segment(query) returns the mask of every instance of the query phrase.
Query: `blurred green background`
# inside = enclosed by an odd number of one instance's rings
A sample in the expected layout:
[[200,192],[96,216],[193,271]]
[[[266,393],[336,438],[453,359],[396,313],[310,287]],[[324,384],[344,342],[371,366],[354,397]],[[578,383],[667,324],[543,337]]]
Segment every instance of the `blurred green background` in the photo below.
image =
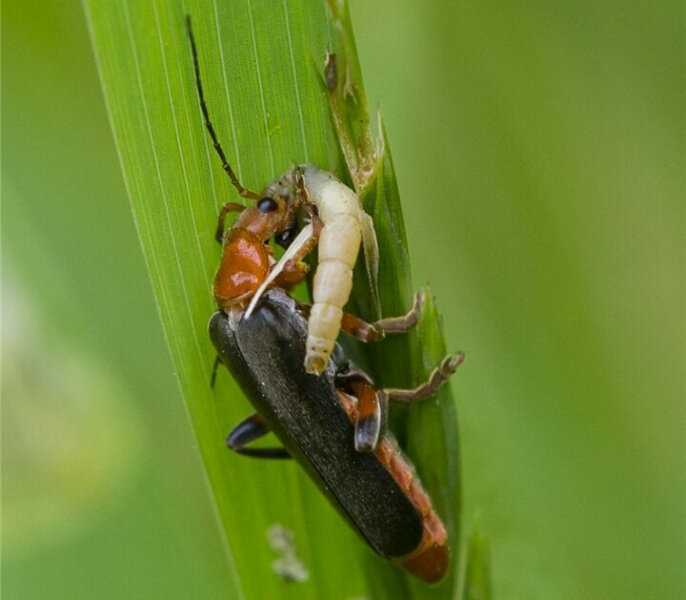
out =
[[[684,271],[686,265],[684,15],[682,3],[430,2],[354,0],[351,4],[369,95],[383,107],[403,198],[416,284],[431,283],[444,315],[448,345],[469,354],[457,381],[464,469],[465,521],[490,537],[496,598],[686,598],[686,453]],[[221,544],[199,460],[162,334],[114,151],[80,4],[53,0],[31,3],[8,0],[2,5],[3,585],[4,598],[221,598],[228,587]]]

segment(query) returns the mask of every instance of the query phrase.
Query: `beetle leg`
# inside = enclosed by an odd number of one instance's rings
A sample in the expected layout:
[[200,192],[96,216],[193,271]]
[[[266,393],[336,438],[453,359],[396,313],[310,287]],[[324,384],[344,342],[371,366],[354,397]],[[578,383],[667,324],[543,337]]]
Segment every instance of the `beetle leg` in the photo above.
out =
[[304,280],[310,269],[308,264],[302,261],[292,262],[294,261],[288,261],[284,266],[283,270],[275,280],[275,286],[278,287],[289,288]]
[[378,329],[382,331],[386,334],[404,333],[414,326],[418,321],[425,298],[424,293],[420,291],[415,294],[413,305],[411,309],[405,315],[398,317],[391,317],[378,320],[373,325]]
[[353,314],[344,312],[341,321],[341,329],[345,332],[359,340],[366,343],[379,341],[385,337],[384,332],[377,327],[372,323],[367,322]]
[[239,454],[259,458],[273,458],[278,459],[291,458],[291,456],[285,448],[247,448],[246,445],[270,432],[269,429],[261,416],[257,414],[253,414],[237,425],[231,432],[226,440],[227,446]]
[[355,449],[359,452],[373,452],[376,448],[383,429],[386,411],[383,403],[385,399],[378,392],[368,374],[361,370],[353,367],[336,374],[335,382],[337,389],[356,399],[355,408],[351,411],[347,411],[354,425],[354,439]]
[[388,334],[397,334],[406,332],[417,323],[424,300],[424,296],[422,292],[418,292],[415,296],[414,305],[407,314],[399,317],[392,317],[379,320],[373,323],[369,323],[354,315],[347,313],[343,314],[341,327],[344,331],[357,339],[366,343],[378,341],[382,340]]
[[383,415],[382,404],[376,389],[367,382],[360,381],[352,385],[353,390],[357,399],[357,418],[354,425],[355,429],[354,439],[355,449],[359,452],[371,452],[375,450],[379,440],[383,425]]
[[219,355],[217,354],[214,362],[211,374],[210,384],[210,388],[213,389],[215,385],[219,365],[221,364],[221,359]]
[[[413,307],[404,316],[387,318],[371,323],[367,322],[353,314],[344,312],[342,318],[341,329],[350,335],[363,342],[368,343],[383,340],[387,334],[397,334],[406,332],[417,323],[424,300],[424,292],[418,292],[415,296]],[[298,307],[303,315],[309,319],[311,304],[298,303]]]
[[222,244],[224,235],[226,213],[231,212],[240,212],[244,210],[246,206],[232,202],[228,202],[223,205],[218,217],[217,226],[215,234],[215,238],[218,243]]
[[464,360],[464,353],[458,353],[454,355],[449,355],[445,357],[438,367],[433,370],[427,381],[413,389],[406,389],[384,388],[378,392],[386,400],[395,401],[408,403],[414,401],[425,399],[435,394],[438,390],[450,377]]

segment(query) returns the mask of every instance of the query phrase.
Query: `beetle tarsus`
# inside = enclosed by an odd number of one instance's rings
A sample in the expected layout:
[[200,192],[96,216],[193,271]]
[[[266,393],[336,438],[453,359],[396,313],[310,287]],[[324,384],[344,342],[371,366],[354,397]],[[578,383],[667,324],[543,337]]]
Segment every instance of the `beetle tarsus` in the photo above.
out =
[[422,400],[433,396],[457,369],[462,363],[465,357],[464,353],[460,352],[456,354],[446,356],[436,368],[431,373],[427,381],[412,389],[407,389],[385,388],[379,392],[388,400],[407,403],[414,401]]
[[264,420],[259,414],[254,414],[241,422],[231,431],[226,440],[227,447],[239,454],[259,458],[265,458],[280,459],[291,458],[291,456],[285,448],[247,448],[246,446],[253,441],[267,434],[269,429]]
[[419,291],[415,294],[413,306],[406,314],[399,317],[391,317],[379,320],[373,323],[369,323],[356,316],[349,313],[343,313],[341,325],[342,330],[359,340],[366,343],[375,342],[384,339],[386,335],[391,334],[391,335],[404,333],[416,325],[419,319],[424,302],[424,292]]
[[373,325],[378,329],[384,332],[384,334],[397,334],[406,332],[417,324],[425,299],[424,291],[420,291],[415,294],[412,308],[404,316],[386,318],[376,321]]

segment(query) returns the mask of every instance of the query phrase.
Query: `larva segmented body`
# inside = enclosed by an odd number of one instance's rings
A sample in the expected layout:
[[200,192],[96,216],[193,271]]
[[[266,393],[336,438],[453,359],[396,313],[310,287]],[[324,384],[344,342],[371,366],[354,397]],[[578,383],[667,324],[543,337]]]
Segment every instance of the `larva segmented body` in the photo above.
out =
[[321,228],[318,234],[312,224],[307,225],[288,249],[255,294],[246,312],[246,317],[250,316],[260,296],[276,278],[289,260],[301,258],[318,235],[318,264],[313,281],[313,305],[310,311],[305,365],[306,371],[313,374],[320,374],[325,368],[339,332],[344,307],[351,293],[353,270],[358,255],[361,242],[365,241],[365,252],[369,248],[376,248],[376,240],[371,219],[364,211],[356,193],[330,173],[310,165],[301,165],[290,170],[268,187],[265,192],[268,196],[303,196],[295,202],[300,205],[313,205],[316,209],[316,219]]
[[360,201],[355,193],[328,173],[308,166],[304,171],[304,182],[311,202],[317,206],[319,218],[323,225],[319,239],[318,249],[319,257],[313,285],[313,305],[310,313],[305,364],[306,372],[320,373],[326,366],[340,329],[343,308],[347,302],[352,288],[353,269],[358,256],[361,240],[361,212]]

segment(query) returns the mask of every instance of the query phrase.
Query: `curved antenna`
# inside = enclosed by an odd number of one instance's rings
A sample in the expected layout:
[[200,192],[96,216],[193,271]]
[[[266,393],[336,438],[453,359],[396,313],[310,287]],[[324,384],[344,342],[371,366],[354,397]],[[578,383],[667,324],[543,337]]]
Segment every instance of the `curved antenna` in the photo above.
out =
[[231,182],[238,192],[241,197],[257,199],[261,197],[256,193],[249,190],[240,183],[235,173],[227,160],[210,119],[202,84],[196,45],[195,39],[193,34],[190,15],[186,15],[186,26],[191,47],[195,77],[196,87],[203,116],[206,128],[212,140],[214,148],[218,155],[222,163],[222,167],[227,174]]

